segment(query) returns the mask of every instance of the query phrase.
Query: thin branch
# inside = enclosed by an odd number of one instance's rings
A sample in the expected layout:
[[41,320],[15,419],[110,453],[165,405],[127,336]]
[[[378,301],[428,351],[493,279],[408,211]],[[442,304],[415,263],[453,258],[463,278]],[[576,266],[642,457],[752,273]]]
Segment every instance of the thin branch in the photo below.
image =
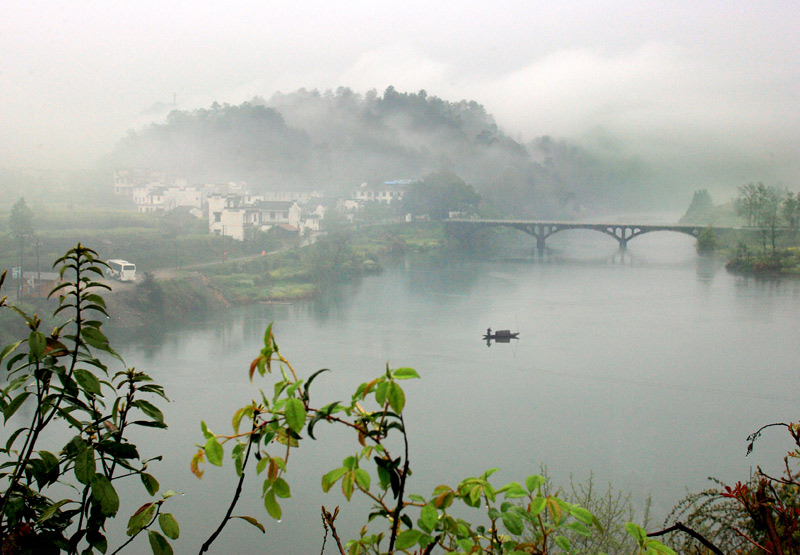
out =
[[666,529],[657,532],[647,533],[648,537],[655,537],[676,531],[681,531],[688,534],[697,540],[717,555],[725,555],[722,551],[707,539],[699,533],[679,522],[672,526]]
[[442,536],[442,534],[438,534],[434,539],[434,541],[429,544],[428,545],[423,552],[422,555],[430,555],[430,554],[435,547],[439,542]]
[[[335,527],[334,522],[338,515],[339,511],[339,506],[336,507],[333,514],[327,511],[323,505],[321,511],[322,512],[323,524],[326,525],[326,533],[329,526],[336,543],[340,554],[345,555],[345,550],[342,544]],[[322,550],[320,554],[321,555],[324,550],[325,545],[325,541],[323,541]]]
[[[199,554],[205,553],[220,534],[228,522],[241,494],[243,484],[245,477],[245,470],[250,454],[253,441],[253,434],[249,439],[241,470],[240,478],[237,485],[234,496],[223,519],[218,527],[214,532],[202,546]],[[257,427],[256,418],[257,414],[254,414],[253,423],[253,431]]]
[[392,530],[389,544],[388,553],[392,554],[394,550],[394,546],[398,531],[400,516],[403,506],[403,500],[404,490],[409,471],[409,461],[408,456],[409,452],[406,429],[402,413],[399,417],[402,428],[403,439],[404,441],[405,458],[403,470],[403,474],[401,478],[397,504],[393,517]]

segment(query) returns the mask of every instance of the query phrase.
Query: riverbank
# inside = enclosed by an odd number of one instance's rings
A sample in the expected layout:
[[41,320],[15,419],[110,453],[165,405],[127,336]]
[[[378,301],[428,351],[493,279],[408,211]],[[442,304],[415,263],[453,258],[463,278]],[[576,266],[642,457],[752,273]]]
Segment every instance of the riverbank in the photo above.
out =
[[755,255],[745,252],[736,254],[726,262],[726,268],[729,272],[740,275],[760,277],[795,277],[800,276],[800,247],[792,247],[777,251],[773,254]]
[[333,231],[304,246],[292,246],[274,253],[234,260],[193,269],[142,274],[135,286],[114,284],[116,292],[108,296],[110,325],[115,328],[139,328],[157,322],[162,325],[183,321],[193,314],[221,310],[236,305],[255,303],[287,303],[312,299],[337,282],[352,280],[382,271],[381,258],[390,255],[439,249],[448,244],[441,224],[422,223],[410,225],[393,225],[374,227],[356,231],[342,230]]

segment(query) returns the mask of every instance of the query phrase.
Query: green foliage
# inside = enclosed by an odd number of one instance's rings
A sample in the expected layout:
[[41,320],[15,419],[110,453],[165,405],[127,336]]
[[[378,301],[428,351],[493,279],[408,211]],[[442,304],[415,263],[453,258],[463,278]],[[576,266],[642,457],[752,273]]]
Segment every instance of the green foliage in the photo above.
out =
[[428,175],[421,182],[413,183],[404,197],[403,202],[404,211],[416,215],[428,215],[431,219],[440,220],[448,218],[449,212],[463,212],[474,213],[480,201],[480,197],[472,186],[466,183],[458,176],[449,172],[441,172]]
[[[120,505],[116,484],[122,479],[139,476],[149,496],[157,494],[158,481],[145,471],[152,459],[143,459],[126,433],[131,425],[164,429],[163,414],[145,396],[166,397],[162,387],[145,374],[129,367],[111,374],[103,359],[124,364],[103,333],[101,320],[107,316],[104,299],[94,291],[108,287],[94,280],[106,266],[93,251],[78,244],[55,262],[66,281],[50,294],[58,296],[58,306],[53,313],[69,317],[48,335],[41,331],[42,321],[36,314],[31,315],[1,299],[0,307],[16,313],[29,328],[29,336],[4,348],[0,354],[7,375],[0,399],[8,439],[0,449],[0,480],[5,486],[0,503],[0,541],[3,553],[64,551],[88,553],[108,551],[108,542],[104,532],[106,520],[117,516]],[[144,504],[129,522],[128,533],[132,538],[151,526],[165,499]],[[70,438],[63,447],[50,451],[41,446],[43,433],[48,427],[67,431]],[[174,518],[161,518],[165,533],[175,535]],[[55,484],[72,486],[73,497],[56,498],[65,492]],[[23,406],[31,416],[27,424],[15,416]],[[167,552],[169,545],[157,539],[158,552]]]
[[697,238],[696,250],[700,254],[709,254],[715,251],[717,247],[717,240],[713,230],[710,226],[701,230]]

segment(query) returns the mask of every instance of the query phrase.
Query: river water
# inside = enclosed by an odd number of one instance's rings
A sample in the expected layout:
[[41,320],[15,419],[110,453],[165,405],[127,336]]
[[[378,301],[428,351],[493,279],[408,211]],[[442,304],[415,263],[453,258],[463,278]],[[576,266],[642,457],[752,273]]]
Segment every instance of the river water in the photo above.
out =
[[[610,483],[630,495],[639,510],[650,494],[654,516],[662,519],[685,493],[709,487],[708,475],[730,482],[745,478],[758,463],[777,472],[789,444],[777,428],[757,443],[755,454],[745,458],[746,436],[766,423],[796,420],[800,390],[800,282],[793,280],[756,280],[729,275],[721,264],[697,257],[691,237],[659,232],[633,240],[624,254],[607,236],[577,231],[552,236],[545,256],[533,256],[530,242],[493,260],[469,260],[430,255],[411,255],[387,265],[386,272],[341,287],[323,300],[287,305],[255,305],[206,316],[145,340],[132,338],[115,344],[127,361],[165,385],[173,402],[166,408],[169,431],[152,434],[142,452],[165,453],[166,462],[151,467],[166,487],[186,493],[169,504],[184,529],[177,552],[195,552],[223,515],[235,483],[230,459],[224,468],[208,467],[202,482],[189,473],[189,460],[201,440],[200,419],[217,432],[230,433],[230,415],[258,394],[259,385],[271,392],[270,382],[248,383],[248,364],[260,348],[265,326],[272,321],[281,350],[303,376],[323,367],[333,370],[314,381],[312,405],[347,399],[358,384],[380,374],[386,365],[415,367],[423,379],[404,382],[413,475],[407,491],[428,494],[440,482],[455,486],[460,479],[499,466],[495,484],[519,480],[545,466],[557,485],[592,474],[600,487]],[[261,481],[251,472],[237,514],[252,514],[267,526],[266,536],[242,521],[232,522],[211,552],[319,553],[323,535],[319,507],[342,505],[339,535],[354,538],[367,512],[366,503],[347,504],[339,492],[321,493],[320,477],[358,449],[355,438],[320,423],[316,442],[306,438],[290,460],[288,478],[293,499],[282,500],[284,514],[281,523],[269,519],[260,502]],[[519,340],[489,347],[480,339],[487,327],[520,331]]]

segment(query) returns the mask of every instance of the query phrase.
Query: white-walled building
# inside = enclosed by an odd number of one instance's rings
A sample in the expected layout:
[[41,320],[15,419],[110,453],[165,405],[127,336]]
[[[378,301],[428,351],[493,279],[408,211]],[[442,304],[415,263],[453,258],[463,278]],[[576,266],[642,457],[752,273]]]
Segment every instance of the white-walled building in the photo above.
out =
[[379,185],[370,185],[363,183],[352,192],[352,198],[363,203],[372,203],[393,204],[401,201],[408,187],[413,182],[410,180],[396,180],[383,183]]
[[208,210],[209,232],[230,237],[242,241],[254,230],[267,231],[274,227],[279,226],[296,230],[300,230],[301,209],[298,203],[294,201],[268,201],[260,200],[253,202],[246,202],[252,198],[234,194],[215,194],[208,197]]

